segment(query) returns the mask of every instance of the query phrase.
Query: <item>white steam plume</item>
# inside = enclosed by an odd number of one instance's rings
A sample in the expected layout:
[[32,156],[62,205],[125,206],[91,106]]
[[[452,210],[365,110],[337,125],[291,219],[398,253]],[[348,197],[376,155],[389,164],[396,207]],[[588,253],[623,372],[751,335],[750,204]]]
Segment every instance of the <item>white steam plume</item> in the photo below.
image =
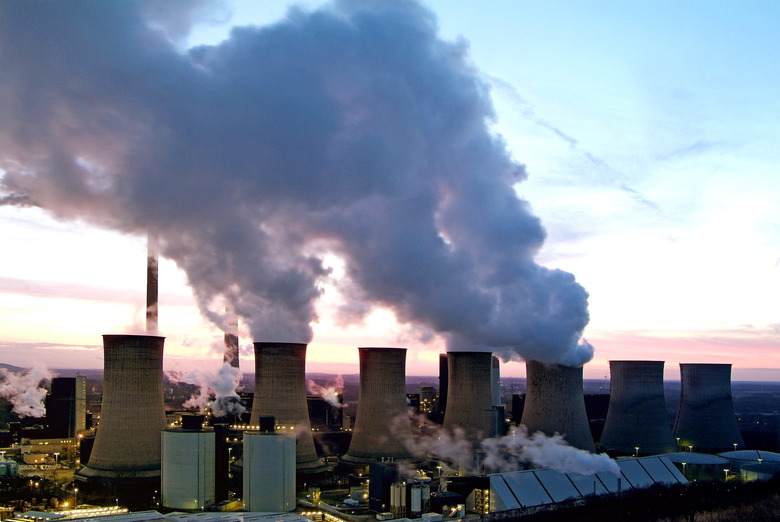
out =
[[337,375],[335,378],[329,379],[325,386],[317,384],[314,380],[310,379],[307,380],[307,385],[308,393],[312,395],[321,397],[327,401],[332,406],[339,408],[342,408],[346,405],[339,401],[339,396],[343,394],[344,388],[344,380],[341,375]]
[[358,323],[377,306],[392,310],[400,322],[446,339],[449,349],[485,349],[509,358],[568,364],[586,361],[593,352],[578,340],[588,322],[587,293],[569,272],[542,267],[533,261],[545,238],[545,229],[513,186],[526,178],[525,167],[511,156],[502,138],[490,130],[494,116],[488,83],[470,61],[466,43],[440,40],[435,15],[414,0],[338,0],[310,12],[294,7],[283,20],[270,26],[236,28],[225,42],[182,52],[174,37],[184,38],[197,12],[220,6],[212,2],[43,0],[0,2],[0,199],[5,203],[33,201],[60,219],[79,219],[127,233],[156,235],[162,255],[175,261],[186,274],[203,315],[224,330],[226,304],[249,326],[253,338],[309,342],[316,317],[315,305],[330,271],[325,260],[334,256],[342,261],[340,324]]
[[[596,454],[570,446],[560,435],[548,436],[541,432],[529,435],[524,426],[510,428],[510,433],[505,436],[483,439],[477,448],[467,437],[461,429],[457,428],[451,432],[438,428],[429,429],[423,434],[402,438],[407,448],[413,455],[423,458],[431,458],[451,463],[455,468],[463,470],[467,473],[478,473],[482,471],[478,466],[478,459],[489,472],[505,472],[521,470],[529,466],[553,469],[560,472],[590,475],[601,472],[611,472],[619,475],[619,469],[615,461],[605,454]],[[404,416],[394,420],[393,425],[400,427],[402,423],[408,423],[409,419]],[[404,433],[403,429],[398,429],[398,433]]]
[[0,368],[0,396],[6,399],[12,404],[14,412],[22,417],[43,417],[46,413],[44,402],[47,391],[42,385],[56,376],[43,365],[37,364],[30,369],[19,373],[13,373],[4,368]]
[[186,408],[196,408],[201,413],[210,410],[215,417],[245,413],[245,409],[241,404],[236,389],[240,383],[241,375],[240,370],[226,361],[216,371],[202,370],[192,370],[186,373],[178,372],[166,372],[167,377],[174,382],[182,382],[199,386],[199,390],[182,405]]

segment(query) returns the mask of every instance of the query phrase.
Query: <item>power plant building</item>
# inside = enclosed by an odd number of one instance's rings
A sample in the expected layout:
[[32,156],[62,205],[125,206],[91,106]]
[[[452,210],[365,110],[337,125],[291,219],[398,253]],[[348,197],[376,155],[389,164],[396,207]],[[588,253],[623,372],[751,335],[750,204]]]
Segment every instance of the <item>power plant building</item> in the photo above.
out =
[[411,440],[412,435],[406,407],[405,378],[406,348],[394,348],[364,347],[359,349],[360,367],[359,400],[352,438],[347,454],[341,460],[354,466],[382,460],[408,459],[412,457],[403,440]]
[[683,447],[692,447],[702,451],[721,451],[738,447],[744,450],[744,443],[735,417],[731,387],[731,364],[680,364],[681,376],[681,399],[673,433]]
[[46,398],[46,415],[49,437],[73,438],[81,431],[86,430],[86,378],[82,376],[68,378],[56,377],[51,380],[51,393]]
[[200,510],[207,509],[215,503],[215,432],[211,429],[203,429],[204,415],[185,415],[182,419],[182,427],[166,429],[162,433],[162,478],[161,482],[162,504],[165,508],[183,510]]
[[492,437],[492,401],[491,382],[492,354],[488,352],[465,352],[451,351],[447,353],[449,386],[443,428],[451,432],[461,429],[468,438],[475,442],[482,438]]
[[568,367],[557,365],[548,365],[535,361],[526,361],[526,396],[521,423],[527,427],[529,433],[540,431],[549,436],[559,432],[571,446],[594,453],[595,447],[589,425],[585,407],[583,389],[583,367]]
[[246,433],[244,437],[243,472],[244,510],[256,512],[292,512],[296,506],[296,442],[294,436],[267,431],[258,433]]
[[317,473],[326,469],[324,462],[317,454],[311,432],[311,425],[308,413],[305,376],[306,343],[255,342],[255,382],[254,395],[250,420],[250,425],[259,425],[261,416],[273,416],[281,430],[287,430],[296,435],[296,466],[299,473]]
[[598,449],[626,455],[633,454],[642,455],[674,452],[677,447],[666,410],[663,382],[664,361],[610,361],[611,385],[611,396],[607,416]]
[[161,471],[161,433],[165,428],[162,369],[164,337],[137,335],[104,335],[104,358],[103,397],[101,418],[87,466],[77,472],[76,477],[81,480],[98,479],[159,479]]

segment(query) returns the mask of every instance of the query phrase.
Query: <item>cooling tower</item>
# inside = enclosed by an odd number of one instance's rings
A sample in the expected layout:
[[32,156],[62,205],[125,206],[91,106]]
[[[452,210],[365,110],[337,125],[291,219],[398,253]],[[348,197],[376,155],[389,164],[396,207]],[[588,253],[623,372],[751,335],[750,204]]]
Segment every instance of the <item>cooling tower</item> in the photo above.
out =
[[412,439],[406,405],[405,368],[406,348],[359,348],[360,368],[359,400],[356,419],[348,452],[342,460],[349,464],[362,465],[375,461],[393,459],[403,459],[412,457],[402,441]]
[[164,338],[156,336],[130,335],[104,335],[104,359],[103,392],[100,422],[87,466],[77,473],[83,478],[130,479],[159,478],[161,469],[161,433],[165,427],[162,368]]
[[584,450],[595,452],[595,446],[590,430],[585,407],[583,389],[583,367],[568,367],[556,365],[545,365],[536,361],[526,361],[526,396],[521,424],[525,425],[530,433],[540,431],[550,436],[559,432],[570,445]]
[[492,353],[488,352],[463,352],[451,351],[447,353],[448,367],[448,393],[443,428],[452,432],[458,428],[462,429],[467,437],[473,441],[491,436],[491,421],[492,405],[491,382]]
[[681,399],[673,433],[679,440],[679,444],[685,447],[692,446],[698,450],[720,451],[737,447],[744,448],[744,443],[735,416],[731,388],[731,364],[680,364],[681,376]]
[[277,426],[296,430],[296,468],[299,473],[312,473],[326,470],[324,463],[318,456],[313,442],[306,398],[305,371],[306,344],[296,343],[255,342],[255,383],[253,403],[250,420],[250,424],[259,426],[260,416],[275,416]]
[[626,454],[655,454],[675,451],[676,446],[665,407],[663,380],[664,361],[610,361],[611,385],[611,397],[604,428],[599,445],[600,450]]

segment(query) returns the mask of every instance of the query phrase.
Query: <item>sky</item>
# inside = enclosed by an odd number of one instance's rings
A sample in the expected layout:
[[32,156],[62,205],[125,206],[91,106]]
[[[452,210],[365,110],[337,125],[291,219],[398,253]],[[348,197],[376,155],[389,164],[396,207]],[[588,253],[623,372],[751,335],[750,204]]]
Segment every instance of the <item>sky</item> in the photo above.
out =
[[[183,12],[165,8],[183,3],[138,4],[160,40],[127,23],[127,30],[79,29],[91,3],[74,3],[56,31],[39,14],[11,8],[29,41],[18,43],[0,22],[0,62],[15,73],[0,81],[0,116],[11,122],[0,137],[5,205],[0,205],[0,362],[25,366],[41,361],[53,368],[101,368],[101,334],[143,332],[147,230],[162,236],[160,331],[166,338],[165,367],[173,370],[219,364],[225,304],[240,310],[243,371],[252,371],[251,342],[294,330],[294,342],[309,342],[307,371],[357,373],[357,346],[407,346],[407,375],[437,374],[438,353],[447,346],[561,361],[594,355],[584,367],[585,378],[605,378],[609,360],[666,360],[666,379],[679,379],[678,363],[732,363],[734,380],[780,380],[780,227],[777,136],[780,130],[780,6],[773,2],[462,2],[441,0],[383,11],[383,2],[361,2],[303,3],[239,1]],[[120,12],[96,12],[121,27],[136,16],[135,2],[119,2]],[[217,169],[234,192],[225,195],[208,177]],[[525,375],[522,362],[503,364],[503,375]],[[8,204],[25,191],[37,205]],[[71,53],[61,57],[43,43],[48,39]]]

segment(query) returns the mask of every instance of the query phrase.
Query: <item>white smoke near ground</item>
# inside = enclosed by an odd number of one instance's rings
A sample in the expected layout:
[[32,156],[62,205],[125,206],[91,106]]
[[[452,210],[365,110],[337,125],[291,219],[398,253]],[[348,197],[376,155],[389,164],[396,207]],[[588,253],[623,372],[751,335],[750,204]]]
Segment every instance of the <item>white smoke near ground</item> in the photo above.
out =
[[346,405],[340,401],[340,396],[342,396],[344,391],[344,378],[340,374],[335,377],[328,380],[324,386],[317,384],[313,379],[307,379],[307,390],[310,395],[318,396],[323,398],[332,406],[339,408],[345,407]]
[[202,413],[209,411],[216,417],[223,417],[227,415],[241,414],[247,410],[242,405],[236,390],[240,383],[241,375],[240,370],[226,362],[221,365],[217,370],[193,370],[186,372],[169,371],[165,373],[168,379],[175,383],[185,383],[199,386],[198,390],[183,404],[184,408],[196,409]]
[[570,446],[560,434],[548,436],[541,432],[536,432],[530,435],[524,426],[512,427],[507,435],[482,439],[478,445],[468,438],[463,430],[457,427],[453,431],[431,426],[409,438],[401,427],[403,422],[408,422],[408,418],[400,417],[392,422],[393,430],[401,439],[409,451],[418,458],[433,459],[446,463],[454,470],[469,474],[482,473],[484,469],[491,473],[517,471],[531,467],[552,469],[560,472],[590,475],[601,472],[608,472],[619,474],[619,469],[615,461],[605,454],[596,454]]
[[22,417],[31,417],[40,418],[46,414],[45,405],[47,390],[41,386],[56,376],[43,365],[35,364],[31,369],[17,373],[13,373],[4,368],[0,368],[0,396],[9,401],[13,407],[13,412]]
[[33,2],[0,2],[0,203],[37,204],[59,219],[79,219],[128,234],[156,235],[162,255],[173,260],[186,273],[203,316],[227,332],[226,306],[250,327],[252,338],[308,342],[312,337],[318,299],[332,273],[327,258],[343,261],[338,288],[341,305],[339,324],[359,323],[377,307],[392,310],[399,322],[446,341],[450,350],[485,349],[508,359],[530,359],[551,363],[587,361],[593,351],[579,339],[589,320],[586,292],[570,273],[540,266],[533,260],[545,241],[545,229],[513,187],[527,178],[524,166],[513,158],[502,138],[492,131],[494,115],[489,84],[470,61],[466,43],[441,40],[435,15],[414,0],[338,0],[315,10],[292,9],[283,20],[269,26],[236,28],[221,44],[182,51],[179,44],[201,12],[221,13],[221,4],[215,2],[44,0]]

